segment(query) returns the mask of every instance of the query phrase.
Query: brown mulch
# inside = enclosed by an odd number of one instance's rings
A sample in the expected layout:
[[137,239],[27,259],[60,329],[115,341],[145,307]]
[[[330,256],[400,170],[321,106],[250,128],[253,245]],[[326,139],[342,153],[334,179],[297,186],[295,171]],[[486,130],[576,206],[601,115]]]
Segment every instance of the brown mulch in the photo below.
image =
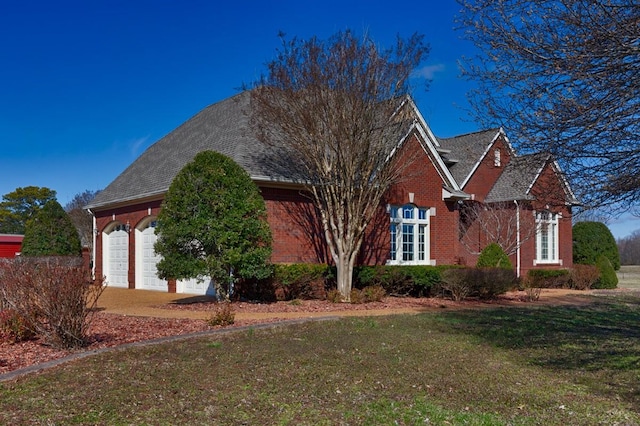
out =
[[[101,312],[97,312],[93,318],[88,334],[88,346],[75,351],[56,349],[46,345],[38,339],[14,344],[5,342],[0,344],[0,375],[30,366],[65,357],[79,352],[90,351],[169,336],[181,335],[215,329],[200,319],[140,317]],[[286,302],[262,303],[234,302],[232,306],[237,318],[233,326],[242,326],[282,320],[279,313],[299,313],[301,317],[306,313],[324,313],[328,315],[367,315],[375,310],[377,314],[387,314],[428,311],[449,308],[475,308],[505,305],[516,305],[528,303],[524,292],[508,294],[490,302],[469,300],[460,302],[439,298],[399,298],[387,297],[383,301],[364,304],[337,304],[316,300],[299,300]],[[166,304],[155,308],[174,310],[211,311],[216,305],[209,301],[197,301],[197,303]],[[573,303],[585,303],[585,297],[571,293],[558,293],[541,299],[538,303],[544,304]]]

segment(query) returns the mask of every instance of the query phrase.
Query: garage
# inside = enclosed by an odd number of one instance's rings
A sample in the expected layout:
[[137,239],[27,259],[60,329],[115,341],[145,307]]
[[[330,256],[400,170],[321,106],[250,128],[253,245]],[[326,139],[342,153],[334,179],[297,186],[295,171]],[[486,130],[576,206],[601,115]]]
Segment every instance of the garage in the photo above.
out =
[[166,280],[158,278],[156,266],[161,257],[156,254],[154,247],[157,237],[155,231],[157,222],[154,220],[149,220],[136,230],[136,288],[150,290],[168,291],[168,284]]
[[128,258],[129,252],[128,248],[129,238],[129,234],[125,226],[121,224],[115,224],[109,231],[105,231],[103,235],[103,255],[104,273],[107,285],[113,287],[121,287],[128,288]]

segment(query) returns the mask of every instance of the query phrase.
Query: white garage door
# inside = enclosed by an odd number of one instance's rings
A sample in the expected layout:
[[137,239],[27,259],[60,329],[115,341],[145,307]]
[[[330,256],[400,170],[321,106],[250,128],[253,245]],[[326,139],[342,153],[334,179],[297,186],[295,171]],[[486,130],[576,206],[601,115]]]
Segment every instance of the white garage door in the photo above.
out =
[[108,285],[114,287],[128,287],[128,248],[129,234],[120,225],[112,231],[104,236],[104,242],[106,247],[102,247],[105,259],[104,264],[106,267],[104,272]]
[[151,221],[146,228],[136,234],[136,239],[140,245],[136,262],[138,270],[136,276],[136,288],[151,290],[169,291],[167,281],[157,277],[157,263],[161,257],[155,253],[154,247],[157,237],[155,233],[155,229],[156,221]]

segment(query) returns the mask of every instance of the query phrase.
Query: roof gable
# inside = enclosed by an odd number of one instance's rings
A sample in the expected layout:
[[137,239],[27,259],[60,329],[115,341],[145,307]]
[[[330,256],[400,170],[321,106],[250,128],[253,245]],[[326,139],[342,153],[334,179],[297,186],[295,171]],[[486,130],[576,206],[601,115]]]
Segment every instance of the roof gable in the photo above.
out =
[[[518,200],[533,200],[535,197],[532,190],[540,178],[546,167],[551,167],[553,173],[557,178],[560,185],[564,193],[564,197],[561,197],[566,204],[577,204],[578,202],[573,193],[568,183],[557,162],[553,160],[550,154],[544,153],[531,154],[513,157],[485,199],[486,202],[500,202]],[[559,194],[550,194],[557,198]]]
[[448,162],[451,173],[459,184],[461,189],[464,189],[466,185],[470,180],[474,173],[488,154],[498,138],[503,137],[504,141],[510,152],[511,157],[515,155],[515,152],[502,128],[495,128],[466,134],[449,138],[439,138],[438,140],[442,148],[447,150],[447,153],[443,154]]

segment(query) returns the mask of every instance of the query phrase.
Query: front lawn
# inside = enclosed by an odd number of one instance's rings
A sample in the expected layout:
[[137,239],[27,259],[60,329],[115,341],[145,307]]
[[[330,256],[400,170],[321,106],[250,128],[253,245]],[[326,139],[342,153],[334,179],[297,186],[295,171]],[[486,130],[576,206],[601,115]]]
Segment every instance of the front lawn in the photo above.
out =
[[595,296],[592,303],[582,306],[543,306],[507,307],[370,318],[350,318],[255,330],[111,352],[58,367],[38,375],[0,384],[0,424],[217,424],[286,425],[385,424],[553,425],[640,424],[640,297],[633,295]]

